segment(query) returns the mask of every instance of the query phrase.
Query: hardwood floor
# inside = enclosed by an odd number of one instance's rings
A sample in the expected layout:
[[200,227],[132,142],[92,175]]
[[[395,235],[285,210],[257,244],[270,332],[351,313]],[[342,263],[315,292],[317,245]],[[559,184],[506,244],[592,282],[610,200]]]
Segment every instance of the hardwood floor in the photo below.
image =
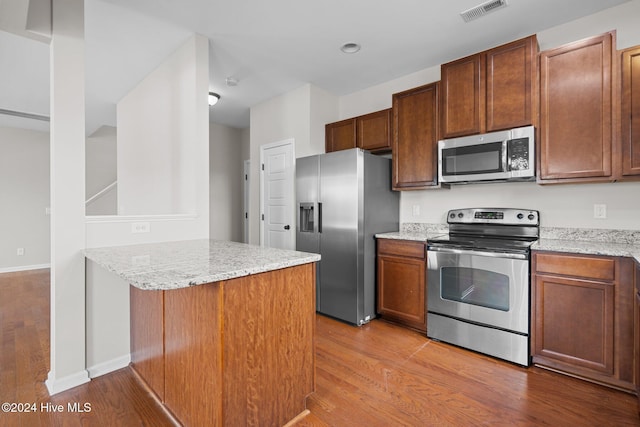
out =
[[[316,392],[306,400],[311,414],[296,425],[301,426],[473,426],[477,425],[620,426],[640,425],[635,396],[533,367],[527,369],[428,339],[422,335],[379,320],[358,328],[321,316],[316,317]],[[0,402],[35,402],[38,409],[35,413],[0,413],[0,426],[156,426],[171,425],[170,421],[128,368],[94,379],[89,383],[50,397],[43,382],[49,369],[49,277],[47,269],[29,272],[0,274]],[[66,413],[66,404],[91,403],[91,412],[72,414]],[[40,411],[40,404],[65,406],[65,414]]]
[[[25,427],[52,426],[168,426],[172,424],[150,395],[137,381],[129,367],[95,379],[86,384],[50,397],[44,383],[49,370],[49,305],[49,270],[36,270],[27,272],[0,274],[0,402],[35,405],[35,411],[18,413],[0,411],[0,426],[6,427],[21,426]],[[77,404],[88,411],[80,413],[69,413],[68,404]],[[52,412],[61,404],[65,412]],[[85,409],[84,403],[91,405]]]

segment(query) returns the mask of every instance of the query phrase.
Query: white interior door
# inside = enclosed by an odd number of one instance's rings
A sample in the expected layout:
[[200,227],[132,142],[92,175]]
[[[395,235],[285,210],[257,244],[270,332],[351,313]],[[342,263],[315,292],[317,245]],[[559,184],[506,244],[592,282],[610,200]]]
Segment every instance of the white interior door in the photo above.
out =
[[269,247],[294,250],[295,246],[294,201],[295,194],[294,187],[295,174],[294,139],[283,141],[261,146],[261,245]]
[[249,179],[250,175],[250,160],[244,160],[243,181],[243,243],[249,243],[249,215],[250,183]]

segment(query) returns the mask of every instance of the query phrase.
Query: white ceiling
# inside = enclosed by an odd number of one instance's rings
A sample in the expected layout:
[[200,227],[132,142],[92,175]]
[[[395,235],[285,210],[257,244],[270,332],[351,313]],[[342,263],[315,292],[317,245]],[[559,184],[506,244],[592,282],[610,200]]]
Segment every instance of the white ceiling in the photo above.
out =
[[[240,128],[249,126],[249,107],[310,82],[336,95],[344,95],[423,69],[535,33],[622,3],[629,0],[507,0],[509,6],[466,24],[458,14],[483,0],[398,0],[386,2],[371,0],[234,0],[85,0],[87,112],[87,133],[103,125],[115,125],[115,103],[193,33],[205,35],[210,41],[210,90],[221,94],[220,103],[210,109],[210,121]],[[43,43],[0,32],[0,108],[48,115],[48,48]],[[351,55],[343,54],[338,48],[348,41],[362,44],[361,52]],[[236,87],[226,86],[225,79],[231,76],[240,81]]]

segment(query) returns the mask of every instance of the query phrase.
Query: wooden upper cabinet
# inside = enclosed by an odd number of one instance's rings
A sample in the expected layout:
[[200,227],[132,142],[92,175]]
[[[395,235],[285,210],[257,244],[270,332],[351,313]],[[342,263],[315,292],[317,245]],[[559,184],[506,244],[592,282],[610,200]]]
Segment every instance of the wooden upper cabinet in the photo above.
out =
[[348,149],[356,147],[375,152],[391,151],[392,127],[392,111],[391,108],[325,125],[325,152],[330,152]]
[[600,181],[612,179],[612,65],[612,47],[614,43],[615,33],[611,32],[572,43],[540,53],[541,88],[540,93],[541,128],[539,146],[539,183],[548,180],[578,180]]
[[483,130],[481,123],[484,119],[484,55],[477,54],[448,63],[441,66],[442,105],[442,118],[443,138],[448,138],[479,133]]
[[488,132],[537,124],[535,113],[537,109],[537,68],[536,63],[538,51],[538,45],[536,36],[532,36],[486,51],[486,131]]
[[622,128],[621,136],[622,152],[622,176],[636,176],[640,175],[640,46],[638,46],[622,51],[622,112],[621,116]]
[[392,188],[396,190],[411,189],[421,189],[437,185],[437,142],[439,137],[438,114],[439,82],[437,82],[398,93],[393,95],[393,164]]
[[325,150],[327,153],[356,147],[356,122],[355,118],[352,118],[325,125]]
[[391,150],[392,131],[392,108],[357,117],[356,122],[357,147],[367,150],[374,151],[387,151]]
[[442,107],[442,138],[449,138],[495,131],[536,124],[537,98],[537,75],[536,58],[538,51],[537,37],[534,35],[480,53],[445,64],[441,65]]

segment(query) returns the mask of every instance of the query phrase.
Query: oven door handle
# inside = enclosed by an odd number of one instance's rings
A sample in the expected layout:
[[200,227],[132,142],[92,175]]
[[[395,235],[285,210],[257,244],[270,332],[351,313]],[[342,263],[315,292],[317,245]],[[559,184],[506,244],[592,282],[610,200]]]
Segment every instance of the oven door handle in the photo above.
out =
[[427,251],[457,254],[458,255],[468,255],[489,257],[498,258],[516,259],[523,260],[527,260],[528,258],[527,254],[517,253],[496,252],[477,250],[471,250],[450,248],[446,248],[435,246],[428,246]]

